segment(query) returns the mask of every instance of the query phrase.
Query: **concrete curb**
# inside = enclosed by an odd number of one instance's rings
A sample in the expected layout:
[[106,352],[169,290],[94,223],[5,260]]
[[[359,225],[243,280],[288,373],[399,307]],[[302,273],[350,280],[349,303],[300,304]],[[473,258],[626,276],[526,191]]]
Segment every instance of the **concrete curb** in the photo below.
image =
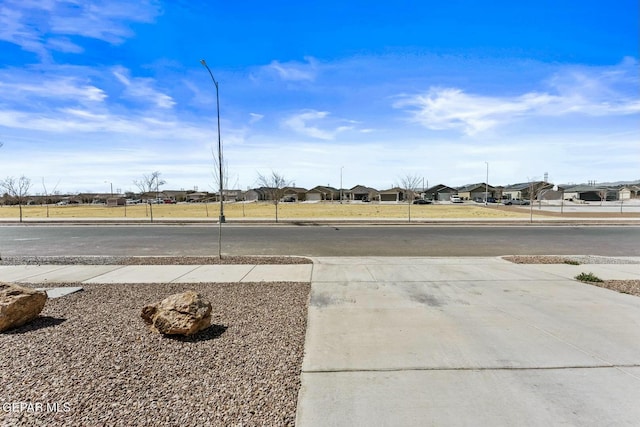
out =
[[[638,218],[550,218],[529,220],[525,218],[503,219],[416,219],[409,221],[405,219],[292,219],[280,219],[277,223],[273,220],[267,219],[253,219],[247,220],[229,219],[223,224],[234,225],[291,226],[291,225],[306,226],[337,225],[378,225],[393,226],[445,225],[508,226],[537,226],[592,225],[640,225],[640,217]],[[166,218],[156,219],[152,222],[148,220],[122,218],[118,219],[103,218],[99,219],[81,218],[72,218],[68,219],[26,219],[21,222],[15,219],[0,219],[0,225],[20,225],[24,226],[35,225],[132,225],[140,226],[147,225],[208,225],[217,226],[218,222],[214,220],[191,218]]]

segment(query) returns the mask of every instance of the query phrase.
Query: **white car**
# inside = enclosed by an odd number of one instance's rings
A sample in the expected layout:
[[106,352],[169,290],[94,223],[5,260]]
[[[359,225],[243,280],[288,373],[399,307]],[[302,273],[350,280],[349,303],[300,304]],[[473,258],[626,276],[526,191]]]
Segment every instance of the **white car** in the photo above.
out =
[[458,196],[451,196],[450,199],[451,202],[454,203],[463,203],[463,199]]

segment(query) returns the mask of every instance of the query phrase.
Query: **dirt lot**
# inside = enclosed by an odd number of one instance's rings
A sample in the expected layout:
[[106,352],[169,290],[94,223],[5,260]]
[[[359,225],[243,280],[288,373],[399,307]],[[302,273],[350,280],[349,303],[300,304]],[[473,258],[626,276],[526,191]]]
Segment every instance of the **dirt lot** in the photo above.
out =
[[[195,203],[193,204],[158,205],[149,206],[145,204],[114,207],[98,205],[42,206],[23,206],[23,218],[149,218],[152,210],[154,218],[217,218],[219,211],[219,204]],[[313,204],[297,203],[282,203],[278,205],[279,217],[283,219],[314,218],[347,218],[351,219],[366,218],[408,218],[409,206],[405,204],[361,204],[317,203]],[[411,217],[416,219],[447,218],[475,219],[482,218],[522,218],[531,214],[527,208],[510,207],[493,205],[488,207],[472,204],[456,205],[444,204],[442,205],[412,205],[410,209]],[[227,203],[225,207],[225,216],[230,219],[247,218],[275,218],[275,205],[268,203]],[[19,209],[15,206],[1,206],[0,211],[0,218],[19,218]],[[549,216],[549,212],[534,210],[534,216],[542,215]]]

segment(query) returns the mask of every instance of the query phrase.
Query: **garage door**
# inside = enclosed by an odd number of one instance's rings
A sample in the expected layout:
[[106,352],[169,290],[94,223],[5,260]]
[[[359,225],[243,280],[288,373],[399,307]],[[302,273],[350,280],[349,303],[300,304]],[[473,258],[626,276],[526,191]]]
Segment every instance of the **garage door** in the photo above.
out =
[[322,199],[322,195],[319,193],[307,193],[306,196],[306,200],[309,201],[321,201]]

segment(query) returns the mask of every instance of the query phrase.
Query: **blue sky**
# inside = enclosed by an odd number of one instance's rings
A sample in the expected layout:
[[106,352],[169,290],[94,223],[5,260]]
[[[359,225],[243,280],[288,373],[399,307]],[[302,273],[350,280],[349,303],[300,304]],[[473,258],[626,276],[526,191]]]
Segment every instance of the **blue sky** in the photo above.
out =
[[489,184],[502,185],[543,178],[545,172],[554,183],[640,179],[640,105],[638,0],[595,1],[577,0],[535,2],[451,0],[444,2],[407,1],[235,2],[173,0],[169,1],[0,0],[0,142],[0,177],[25,175],[33,180],[33,193],[56,189],[62,192],[138,190],[132,181],[159,170],[170,189],[214,190],[212,149],[217,143],[215,88],[199,59],[205,58],[219,84],[222,140],[231,188],[257,187],[257,174],[278,171],[298,186],[339,185],[341,172],[345,189],[360,184],[385,190],[409,175],[424,177],[426,184],[460,185],[484,181],[489,162]]

